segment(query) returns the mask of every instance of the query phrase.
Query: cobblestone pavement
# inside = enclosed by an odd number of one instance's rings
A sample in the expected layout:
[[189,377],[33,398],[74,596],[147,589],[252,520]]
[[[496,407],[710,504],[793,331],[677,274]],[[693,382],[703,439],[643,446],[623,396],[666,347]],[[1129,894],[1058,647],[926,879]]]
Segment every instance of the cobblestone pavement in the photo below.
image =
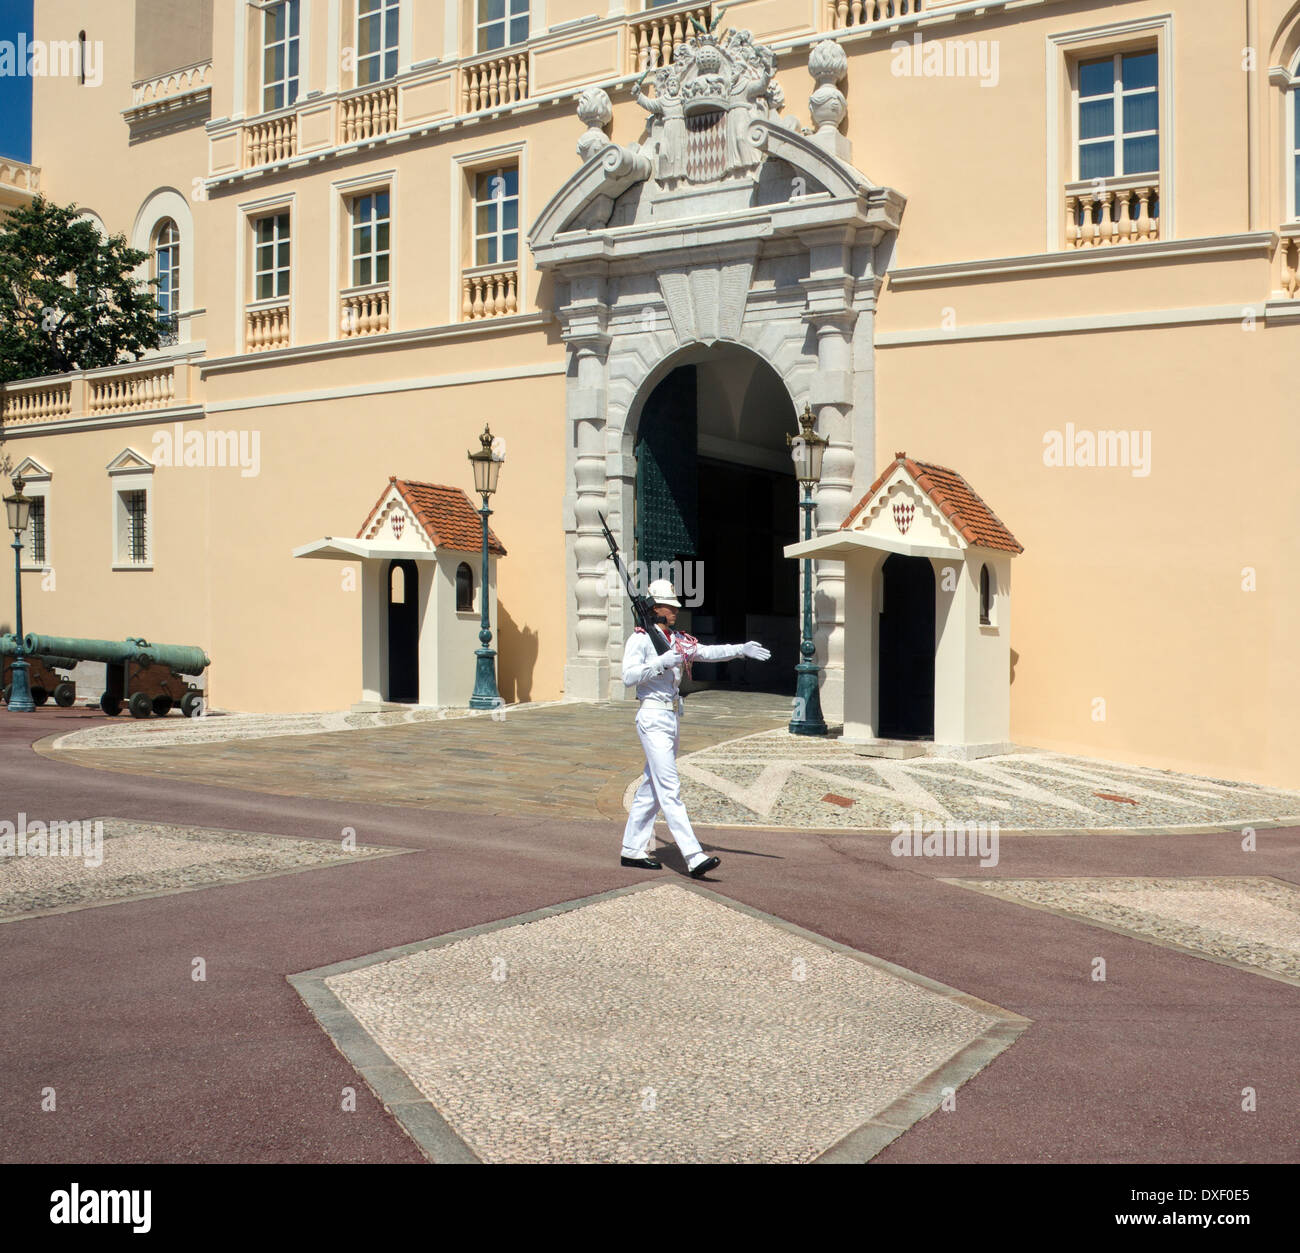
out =
[[0,857],[0,922],[223,884],[273,876],[393,854],[397,850],[239,832],[99,818],[82,820],[72,833],[58,831],[54,846],[43,822],[38,837],[33,824],[26,824],[22,852]]
[[1269,878],[1079,878],[1034,880],[950,881],[1005,900],[1088,921],[1119,932],[1300,984],[1300,890],[1288,882]]
[[[643,758],[633,723],[637,706],[634,702],[570,703],[505,709],[503,717],[481,716],[447,720],[428,710],[429,718],[408,723],[399,712],[384,726],[319,729],[323,714],[252,720],[220,717],[138,724],[97,722],[89,729],[44,740],[37,749],[50,758],[79,766],[285,795],[485,814],[623,818],[622,795],[627,777],[641,768]],[[692,696],[682,727],[683,752],[779,725],[790,717],[789,699],[765,694],[707,691]]]
[[[695,823],[817,829],[890,830],[893,823],[921,819],[996,824],[1001,830],[1222,828],[1227,826],[1300,820],[1300,793],[1035,750],[965,761],[932,757],[892,760],[862,756],[834,738],[812,739],[773,730],[706,747],[678,758],[684,798]],[[624,795],[627,804],[638,780],[631,777]]]
[[[481,1161],[497,1162],[805,1162],[820,1156],[873,1119],[880,1120],[846,1156],[863,1161],[940,1103],[944,1083],[952,1090],[1010,1044],[1027,1020],[695,890],[671,885],[636,888],[538,918],[500,923],[449,943],[432,941],[398,957],[380,953],[322,979],[325,986]],[[322,1016],[346,1054],[336,1012],[328,1001]],[[932,1076],[961,1053],[964,1061],[938,1081]],[[384,1095],[382,1064],[375,1087]]]

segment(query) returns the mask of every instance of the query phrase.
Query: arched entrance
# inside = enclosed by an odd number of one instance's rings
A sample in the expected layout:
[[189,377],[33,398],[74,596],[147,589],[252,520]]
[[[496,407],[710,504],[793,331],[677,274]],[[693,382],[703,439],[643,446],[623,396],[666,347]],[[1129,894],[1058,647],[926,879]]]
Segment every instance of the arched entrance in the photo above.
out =
[[697,665],[687,689],[714,686],[792,693],[798,656],[799,602],[798,565],[784,557],[783,548],[799,538],[798,486],[785,436],[797,429],[794,405],[778,373],[755,353],[731,345],[689,349],[671,359],[668,370],[646,394],[635,429],[634,554],[646,578],[671,573],[685,607],[678,624],[708,644],[760,639],[772,650],[772,660],[761,665],[742,662]]
[[419,576],[417,562],[403,559],[389,562],[386,584],[387,602],[388,668],[388,701],[417,703],[419,697]]
[[882,566],[882,601],[879,620],[879,707],[878,736],[888,739],[933,739],[935,700],[935,644],[936,608],[934,571],[929,559],[893,553]]

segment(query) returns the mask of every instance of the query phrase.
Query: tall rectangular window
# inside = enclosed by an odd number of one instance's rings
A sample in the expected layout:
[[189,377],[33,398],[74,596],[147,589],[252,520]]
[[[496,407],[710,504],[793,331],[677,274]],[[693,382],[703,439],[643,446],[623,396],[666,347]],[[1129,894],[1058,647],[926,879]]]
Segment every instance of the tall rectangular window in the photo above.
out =
[[1294,195],[1292,214],[1293,219],[1300,219],[1300,88],[1292,89],[1293,125],[1293,165]]
[[1156,172],[1160,169],[1158,52],[1153,50],[1113,55],[1078,63],[1078,110],[1076,120],[1078,143],[1078,179],[1083,180]]
[[124,554],[125,560],[132,564],[146,564],[148,560],[148,521],[147,490],[127,490],[119,494],[124,513],[125,533]]
[[529,0],[477,0],[477,51],[484,52],[520,43],[528,39],[529,31]]
[[36,495],[31,500],[28,531],[24,537],[28,564],[43,567],[46,561],[46,525],[45,498]]
[[519,194],[517,165],[477,173],[475,179],[474,227],[476,265],[515,262],[518,257]]
[[352,200],[352,286],[388,283],[390,268],[390,195],[388,191],[366,194]]
[[396,75],[398,63],[400,0],[357,0],[357,85],[361,86],[380,82]]
[[256,301],[290,296],[290,263],[291,257],[290,216],[288,211],[256,219],[255,226],[254,292]]
[[263,45],[263,111],[272,111],[292,105],[298,99],[300,79],[300,0],[281,0],[264,8]]

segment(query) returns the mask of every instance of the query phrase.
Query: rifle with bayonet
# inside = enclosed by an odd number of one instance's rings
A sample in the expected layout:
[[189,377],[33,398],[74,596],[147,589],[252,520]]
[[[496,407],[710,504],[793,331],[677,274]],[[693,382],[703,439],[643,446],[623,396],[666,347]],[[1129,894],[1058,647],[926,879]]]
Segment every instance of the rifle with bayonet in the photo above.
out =
[[655,618],[653,603],[648,596],[638,594],[635,590],[628,572],[621,559],[618,548],[603,513],[597,513],[601,520],[604,536],[610,547],[611,557],[623,579],[637,624],[646,631],[657,654],[665,654],[670,650],[670,646],[664,634],[659,628]]

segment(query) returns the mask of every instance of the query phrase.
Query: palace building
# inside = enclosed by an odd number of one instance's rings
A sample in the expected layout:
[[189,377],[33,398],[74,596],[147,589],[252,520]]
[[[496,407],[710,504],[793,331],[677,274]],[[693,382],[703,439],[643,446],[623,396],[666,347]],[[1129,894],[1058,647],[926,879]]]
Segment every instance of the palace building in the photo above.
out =
[[[1278,0],[748,0],[653,5],[636,0],[64,0],[36,5],[32,165],[0,161],[0,213],[42,192],[149,254],[168,342],[139,361],[3,387],[3,447],[41,505],[23,555],[25,625],[44,634],[202,645],[214,706],[247,712],[340,709],[361,701],[460,699],[480,615],[477,499],[467,457],[487,423],[506,457],[492,502],[491,621],[506,701],[623,698],[619,664],[632,615],[610,572],[602,515],[630,560],[668,564],[695,587],[686,623],[703,640],[764,639],[774,661],[718,669],[713,681],[792,691],[800,628],[800,557],[812,557],[823,712],[850,737],[916,736],[973,756],[1012,743],[1281,786],[1300,787],[1300,583],[1294,575],[1300,494],[1285,485],[1300,456],[1286,363],[1300,350],[1300,4]],[[806,409],[828,442],[807,543],[788,438]],[[11,630],[12,592],[3,580],[0,627]]]

